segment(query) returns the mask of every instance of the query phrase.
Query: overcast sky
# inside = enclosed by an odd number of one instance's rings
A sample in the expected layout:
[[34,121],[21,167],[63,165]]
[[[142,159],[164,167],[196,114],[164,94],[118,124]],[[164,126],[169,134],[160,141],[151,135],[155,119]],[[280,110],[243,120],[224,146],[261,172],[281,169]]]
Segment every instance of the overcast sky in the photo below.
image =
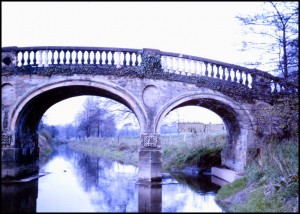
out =
[[[25,47],[30,46],[82,46],[105,47],[134,48],[140,49],[145,48],[158,49],[162,51],[179,53],[213,59],[229,63],[242,65],[250,56],[239,51],[242,39],[241,28],[235,16],[239,14],[248,14],[258,10],[261,2],[134,2],[5,2],[1,1],[1,7],[1,25],[2,47],[11,46]],[[63,123],[63,121],[52,121],[55,117],[62,118],[55,109],[58,104],[47,110],[48,122],[53,123]],[[63,115],[73,114],[65,101],[65,106],[59,107],[67,110]],[[76,103],[72,98],[68,100]],[[187,121],[189,116],[184,116]],[[195,120],[195,114],[191,117]],[[204,119],[203,115],[198,117]],[[74,109],[75,113],[79,109]]]

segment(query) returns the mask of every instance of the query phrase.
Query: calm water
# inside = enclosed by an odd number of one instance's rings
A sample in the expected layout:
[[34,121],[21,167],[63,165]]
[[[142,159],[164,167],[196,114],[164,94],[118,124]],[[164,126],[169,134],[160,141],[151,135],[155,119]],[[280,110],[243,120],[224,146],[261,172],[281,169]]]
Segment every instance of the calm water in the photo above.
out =
[[151,185],[153,186],[137,184],[138,170],[135,166],[127,165],[101,158],[94,158],[82,153],[76,152],[65,146],[61,146],[54,154],[50,160],[40,170],[41,177],[32,181],[12,184],[2,184],[2,212],[222,212],[222,209],[215,203],[215,194],[220,187],[211,182],[211,177],[207,176],[199,178],[181,176],[174,178],[163,179],[163,184]]

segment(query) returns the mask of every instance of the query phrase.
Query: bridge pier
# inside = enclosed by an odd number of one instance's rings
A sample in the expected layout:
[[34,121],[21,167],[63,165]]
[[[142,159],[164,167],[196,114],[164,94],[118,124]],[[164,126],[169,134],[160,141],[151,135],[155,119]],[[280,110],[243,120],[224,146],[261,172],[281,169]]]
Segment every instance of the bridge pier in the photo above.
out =
[[162,156],[160,140],[159,134],[147,133],[143,133],[141,136],[141,142],[139,154],[139,161],[138,165],[139,171],[138,175],[139,183],[160,182],[162,181]]

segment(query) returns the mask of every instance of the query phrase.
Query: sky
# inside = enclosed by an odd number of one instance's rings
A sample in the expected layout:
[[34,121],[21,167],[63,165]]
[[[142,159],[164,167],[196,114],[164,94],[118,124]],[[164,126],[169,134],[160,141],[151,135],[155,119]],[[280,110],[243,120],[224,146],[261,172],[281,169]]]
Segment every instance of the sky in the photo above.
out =
[[[2,47],[13,46],[23,47],[36,46],[81,46],[104,47],[133,48],[138,49],[149,48],[169,52],[179,53],[212,59],[224,62],[241,65],[249,59],[249,54],[238,51],[243,38],[241,33],[242,29],[235,16],[239,14],[248,14],[258,10],[261,2],[151,2],[9,2],[1,1],[1,27]],[[46,112],[47,122],[56,125],[71,122],[74,116],[81,108],[81,104],[84,99],[80,96],[78,99],[72,98],[61,102],[53,106]],[[186,113],[182,118],[186,121],[194,120],[209,120],[217,123],[221,121],[215,114],[207,114],[207,110],[197,107],[199,118],[195,118],[194,107],[192,116]],[[68,110],[59,115],[58,108]],[[74,112],[70,111],[70,104]],[[204,115],[209,115],[206,119]]]

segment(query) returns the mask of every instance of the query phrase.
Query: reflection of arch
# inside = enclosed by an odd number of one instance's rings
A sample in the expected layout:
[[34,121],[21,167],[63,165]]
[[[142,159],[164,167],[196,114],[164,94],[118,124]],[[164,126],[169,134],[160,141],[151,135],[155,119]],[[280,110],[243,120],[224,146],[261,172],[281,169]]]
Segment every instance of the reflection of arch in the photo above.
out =
[[195,92],[187,93],[181,95],[171,100],[164,105],[158,113],[155,122],[155,132],[159,132],[161,124],[166,115],[171,111],[180,107],[189,106],[200,106],[208,109],[212,111],[222,118],[222,119],[227,131],[226,139],[226,143],[225,147],[222,152],[222,164],[227,166],[232,169],[239,171],[243,171],[246,164],[246,158],[247,149],[252,142],[253,138],[252,131],[252,123],[249,110],[248,110],[242,105],[236,102],[230,98],[220,93],[205,89],[204,91]]
[[45,85],[30,92],[17,104],[15,109],[13,109],[11,122],[10,126],[11,130],[15,132],[15,147],[20,147],[20,145],[29,145],[35,142],[26,142],[32,139],[36,140],[36,130],[39,122],[42,116],[46,111],[49,108],[56,103],[68,98],[81,95],[89,95],[100,96],[112,99],[121,103],[128,107],[136,116],[140,126],[141,131],[145,131],[146,117],[146,113],[137,99],[132,95],[118,86],[110,83],[81,80],[67,80],[51,84]]

